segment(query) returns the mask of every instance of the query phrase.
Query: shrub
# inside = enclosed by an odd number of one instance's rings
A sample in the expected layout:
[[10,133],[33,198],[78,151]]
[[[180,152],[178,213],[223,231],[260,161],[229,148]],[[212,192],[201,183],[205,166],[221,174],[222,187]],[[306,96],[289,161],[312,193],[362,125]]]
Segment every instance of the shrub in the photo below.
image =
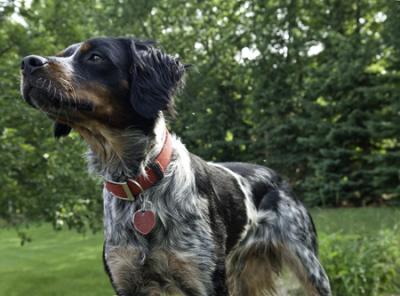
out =
[[379,232],[376,236],[347,235],[340,233],[335,233],[328,235],[322,234],[320,238],[321,252],[321,259],[326,270],[330,278],[333,294],[338,296],[349,295],[366,295],[370,296],[381,295],[391,295],[385,293],[396,293],[400,292],[400,236],[396,229],[388,229]]

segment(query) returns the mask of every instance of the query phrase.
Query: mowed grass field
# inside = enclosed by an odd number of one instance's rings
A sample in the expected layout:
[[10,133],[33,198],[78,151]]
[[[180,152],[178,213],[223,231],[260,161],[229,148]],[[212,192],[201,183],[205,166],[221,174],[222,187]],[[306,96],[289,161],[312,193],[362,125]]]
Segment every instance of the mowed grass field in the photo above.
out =
[[102,265],[102,233],[94,235],[90,234],[84,236],[73,231],[54,231],[50,225],[43,225],[29,228],[28,232],[32,239],[31,243],[20,246],[20,240],[12,230],[0,230],[0,296],[7,296],[64,296],[68,295],[106,296],[114,295]]
[[[0,229],[0,296],[10,296],[35,295],[46,296],[75,296],[79,295],[92,296],[110,296],[114,295],[108,280],[103,270],[102,261],[102,234],[79,234],[73,231],[53,231],[50,225],[32,226],[28,231],[33,241],[21,247],[20,240],[14,231],[9,229]],[[322,233],[342,232],[346,234],[352,234],[373,235],[386,228],[392,228],[395,224],[399,225],[396,231],[400,234],[400,208],[365,208],[363,209],[314,209],[312,212],[318,231]]]

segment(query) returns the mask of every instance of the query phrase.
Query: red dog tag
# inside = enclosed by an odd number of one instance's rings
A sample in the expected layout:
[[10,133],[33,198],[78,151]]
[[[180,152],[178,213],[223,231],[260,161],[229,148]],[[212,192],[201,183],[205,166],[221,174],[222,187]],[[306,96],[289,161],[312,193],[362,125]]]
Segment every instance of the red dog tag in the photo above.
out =
[[133,223],[134,227],[137,231],[143,235],[146,235],[151,232],[154,227],[155,227],[156,219],[155,214],[153,211],[149,210],[139,210],[134,213],[133,219]]

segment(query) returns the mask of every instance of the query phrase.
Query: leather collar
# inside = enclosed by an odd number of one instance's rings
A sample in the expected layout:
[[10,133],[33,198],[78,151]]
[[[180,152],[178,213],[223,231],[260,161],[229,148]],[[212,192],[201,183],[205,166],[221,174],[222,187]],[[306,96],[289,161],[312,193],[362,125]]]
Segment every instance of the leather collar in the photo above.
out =
[[143,192],[147,189],[153,186],[161,180],[164,176],[165,171],[171,160],[172,154],[172,143],[171,136],[166,129],[164,144],[159,154],[154,161],[149,164],[145,169],[146,174],[137,177],[133,179],[129,179],[125,182],[116,182],[108,180],[105,180],[104,185],[107,191],[111,193],[116,197],[125,200],[134,200]]

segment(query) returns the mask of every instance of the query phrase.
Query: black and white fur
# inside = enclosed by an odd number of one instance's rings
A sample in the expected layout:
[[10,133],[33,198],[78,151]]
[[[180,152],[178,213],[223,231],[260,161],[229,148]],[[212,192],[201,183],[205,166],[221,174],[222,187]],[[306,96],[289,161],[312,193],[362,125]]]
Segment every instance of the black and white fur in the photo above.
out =
[[[283,264],[287,264],[304,284],[309,295],[330,295],[329,281],[317,257],[317,246],[315,230],[311,217],[301,203],[293,197],[285,182],[270,169],[253,164],[235,163],[216,164],[207,162],[189,153],[179,139],[173,136],[173,159],[160,183],[144,192],[143,199],[151,201],[158,218],[157,226],[149,236],[143,236],[134,230],[131,220],[134,213],[141,206],[137,203],[121,201],[104,190],[104,217],[105,235],[104,260],[115,288],[120,295],[159,295],[159,290],[179,292],[189,295],[269,295],[274,295],[275,289],[274,282]],[[165,125],[164,118],[160,116],[156,125],[153,138],[145,140],[155,146],[148,153],[155,157],[161,149]],[[105,179],[115,175],[111,168],[119,171],[123,163],[110,163],[106,170],[102,169]],[[96,170],[100,164],[94,155],[90,155],[91,168]],[[180,261],[179,270],[169,268],[174,260]],[[132,135],[132,146],[144,140]],[[140,164],[143,169],[151,157]]]
[[[275,281],[283,265],[287,265],[297,276],[303,284],[307,295],[331,296],[328,278],[318,259],[316,232],[311,217],[301,202],[294,197],[287,185],[274,171],[260,165],[241,163],[215,163],[207,162],[189,152],[177,137],[172,135],[173,156],[163,179],[142,194],[143,201],[150,202],[157,216],[156,226],[149,235],[144,236],[134,230],[132,216],[141,206],[140,198],[133,202],[120,200],[104,189],[104,265],[118,296],[164,295],[213,296],[242,296],[273,295],[277,293]],[[120,182],[146,172],[145,168],[159,153],[164,142],[166,124],[163,114],[172,104],[172,98],[182,78],[185,67],[176,59],[163,53],[150,44],[128,39],[92,39],[90,46],[74,45],[65,51],[68,58],[51,58],[48,63],[68,60],[68,69],[72,76],[77,69],[89,69],[81,72],[90,74],[89,67],[101,67],[83,63],[93,47],[98,49],[104,43],[115,59],[124,59],[118,66],[120,75],[130,76],[131,81],[125,102],[121,91],[113,104],[131,103],[132,122],[123,126],[123,122],[117,122],[111,127],[112,117],[98,129],[89,118],[101,118],[94,113],[100,108],[92,108],[93,112],[63,109],[66,113],[77,112],[78,123],[57,117],[56,132],[60,128],[59,137],[68,134],[70,126],[79,131],[83,129],[91,149],[88,154],[90,171],[108,180]],[[52,118],[52,108],[41,102],[44,92],[40,89],[41,99],[35,99],[35,92],[26,85],[25,100],[46,110]],[[97,138],[102,138],[101,148],[105,152],[100,154],[93,144]],[[36,67],[39,63],[26,59],[25,66],[30,63]],[[92,102],[85,105],[98,103],[98,99]]]

